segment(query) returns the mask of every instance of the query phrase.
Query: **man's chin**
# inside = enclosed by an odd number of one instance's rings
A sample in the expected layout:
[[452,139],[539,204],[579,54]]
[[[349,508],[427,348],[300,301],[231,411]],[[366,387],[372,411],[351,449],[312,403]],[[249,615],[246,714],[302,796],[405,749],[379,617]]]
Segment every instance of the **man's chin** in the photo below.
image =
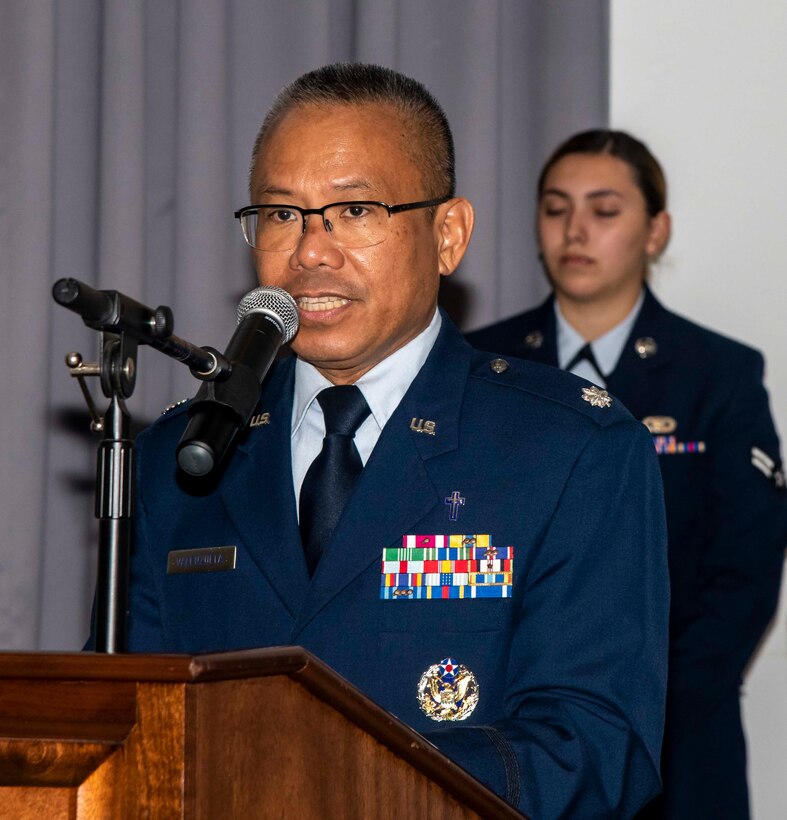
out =
[[291,344],[291,348],[299,358],[319,368],[340,369],[346,367],[352,367],[358,356],[353,356],[351,351],[344,346],[317,342],[313,339],[302,339],[299,332]]
[[298,357],[312,365],[335,384],[346,383],[353,383],[365,373],[369,371],[377,362],[367,349],[360,350],[356,348],[308,344],[292,344],[291,347]]

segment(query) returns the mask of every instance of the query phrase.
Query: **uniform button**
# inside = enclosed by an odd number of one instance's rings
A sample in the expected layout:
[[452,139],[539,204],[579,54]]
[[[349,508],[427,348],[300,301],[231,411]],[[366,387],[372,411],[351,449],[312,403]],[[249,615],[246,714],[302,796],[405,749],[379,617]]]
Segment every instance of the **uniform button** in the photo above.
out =
[[490,369],[495,373],[499,374],[503,373],[508,370],[509,365],[507,361],[501,358],[496,358],[490,362]]

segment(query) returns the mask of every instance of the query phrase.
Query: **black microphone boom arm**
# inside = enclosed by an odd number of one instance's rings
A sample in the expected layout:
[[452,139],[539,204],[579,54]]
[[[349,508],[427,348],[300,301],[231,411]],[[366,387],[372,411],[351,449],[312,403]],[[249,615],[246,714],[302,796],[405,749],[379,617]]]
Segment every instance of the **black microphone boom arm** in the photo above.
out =
[[150,346],[188,366],[195,377],[205,381],[221,380],[227,377],[232,369],[230,361],[212,347],[199,347],[173,334],[174,320],[171,309],[165,305],[152,309],[115,290],[98,290],[73,278],[62,278],[53,285],[52,293],[56,302],[80,315],[87,326],[96,330],[127,334],[139,343]]

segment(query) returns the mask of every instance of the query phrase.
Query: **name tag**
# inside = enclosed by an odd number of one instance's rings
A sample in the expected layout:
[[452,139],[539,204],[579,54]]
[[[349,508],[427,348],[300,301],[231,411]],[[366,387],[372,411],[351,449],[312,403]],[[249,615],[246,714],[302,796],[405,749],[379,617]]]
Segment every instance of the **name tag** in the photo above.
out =
[[677,427],[677,421],[673,417],[665,416],[648,416],[642,419],[642,422],[653,435],[667,435],[673,433]]
[[167,574],[200,573],[234,570],[236,565],[236,558],[237,546],[228,546],[201,548],[172,551],[168,553]]

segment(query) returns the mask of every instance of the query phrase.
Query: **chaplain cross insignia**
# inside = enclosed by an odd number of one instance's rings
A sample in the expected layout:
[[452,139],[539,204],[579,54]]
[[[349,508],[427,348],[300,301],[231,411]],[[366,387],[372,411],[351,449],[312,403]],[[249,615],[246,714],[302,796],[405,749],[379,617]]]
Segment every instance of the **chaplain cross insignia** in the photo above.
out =
[[466,499],[462,497],[460,491],[456,490],[451,493],[452,494],[444,499],[444,503],[450,506],[449,519],[455,522],[458,518],[458,510],[459,506],[464,506]]

